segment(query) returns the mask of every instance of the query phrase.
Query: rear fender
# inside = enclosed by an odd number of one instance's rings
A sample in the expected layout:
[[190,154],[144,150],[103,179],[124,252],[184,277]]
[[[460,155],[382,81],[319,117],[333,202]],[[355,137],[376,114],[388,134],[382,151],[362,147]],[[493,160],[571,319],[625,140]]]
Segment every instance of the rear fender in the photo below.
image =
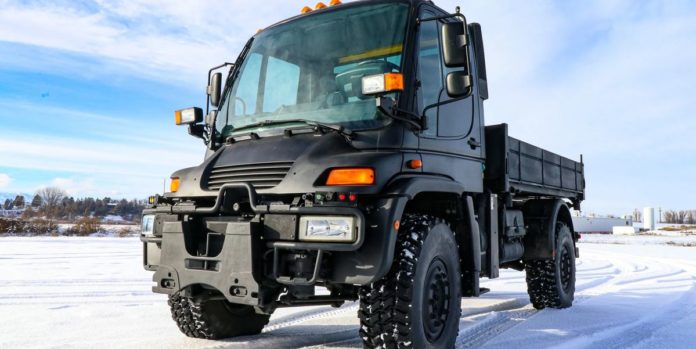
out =
[[[525,223],[528,227],[527,234],[524,238],[524,245],[525,249],[523,259],[526,260],[549,259],[554,258],[555,252],[556,224],[561,222],[567,225],[574,232],[570,211],[564,201],[560,199],[541,199],[527,201],[523,207]],[[575,236],[573,240],[578,240]]]

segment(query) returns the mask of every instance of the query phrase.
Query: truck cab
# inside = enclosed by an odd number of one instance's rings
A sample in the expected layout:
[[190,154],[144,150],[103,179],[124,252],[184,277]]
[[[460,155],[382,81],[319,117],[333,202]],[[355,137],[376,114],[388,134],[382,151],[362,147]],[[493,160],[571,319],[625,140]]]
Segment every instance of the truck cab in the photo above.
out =
[[[461,297],[475,297],[488,290],[479,287],[480,277],[497,278],[499,267],[526,270],[531,302],[538,308],[571,306],[577,250],[568,207],[578,208],[584,197],[584,165],[508,136],[507,124],[485,126],[483,108],[488,92],[481,26],[467,21],[458,8],[451,14],[424,0],[380,0],[345,3],[335,0],[258,31],[247,43],[235,62],[210,69],[205,117],[202,107],[176,111],[175,120],[204,141],[206,156],[200,165],[172,173],[170,192],[152,197],[143,217],[144,268],[154,272],[154,292],[169,294],[173,317],[185,335],[202,338],[219,338],[259,333],[277,307],[326,304],[339,307],[342,302],[360,300],[361,337],[368,348],[408,342],[415,347],[452,347],[458,330]],[[328,290],[318,294],[318,285]]]

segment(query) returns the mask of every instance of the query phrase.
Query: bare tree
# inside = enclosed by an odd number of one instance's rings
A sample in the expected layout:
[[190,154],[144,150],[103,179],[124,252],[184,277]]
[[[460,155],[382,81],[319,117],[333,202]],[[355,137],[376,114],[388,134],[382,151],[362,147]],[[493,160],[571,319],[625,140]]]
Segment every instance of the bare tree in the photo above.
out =
[[642,214],[639,209],[634,209],[633,214],[633,221],[636,222],[641,222],[642,220]]
[[55,215],[56,211],[62,200],[67,194],[64,190],[56,187],[48,187],[40,189],[35,194],[40,197],[42,201],[42,206],[47,217],[51,218]]
[[696,211],[688,211],[686,215],[685,222],[683,223],[691,225],[696,224]]
[[678,214],[678,223],[682,224],[685,223],[686,218],[687,214],[687,212],[685,211],[679,211]]

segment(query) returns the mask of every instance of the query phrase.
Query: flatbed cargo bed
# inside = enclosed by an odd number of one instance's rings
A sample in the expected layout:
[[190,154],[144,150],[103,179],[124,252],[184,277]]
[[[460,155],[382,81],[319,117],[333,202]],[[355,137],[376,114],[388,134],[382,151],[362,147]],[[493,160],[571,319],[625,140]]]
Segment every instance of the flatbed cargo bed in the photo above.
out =
[[578,162],[556,154],[509,136],[507,124],[485,126],[486,145],[486,157],[485,182],[486,188],[494,192],[510,192],[518,196],[539,196],[564,198],[571,199],[576,206],[584,199],[585,193],[584,166],[582,162]]

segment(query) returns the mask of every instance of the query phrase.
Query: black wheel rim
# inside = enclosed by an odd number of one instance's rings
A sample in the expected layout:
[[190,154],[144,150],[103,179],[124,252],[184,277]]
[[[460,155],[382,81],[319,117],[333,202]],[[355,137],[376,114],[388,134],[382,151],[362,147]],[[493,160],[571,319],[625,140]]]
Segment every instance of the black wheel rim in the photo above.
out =
[[437,341],[444,331],[450,310],[450,282],[447,271],[446,265],[439,258],[435,258],[429,265],[425,280],[425,289],[423,293],[422,307],[423,323],[424,331],[427,339],[430,343]]
[[568,290],[571,283],[572,276],[572,262],[569,247],[565,244],[561,250],[560,261],[560,269],[561,283],[564,290]]

